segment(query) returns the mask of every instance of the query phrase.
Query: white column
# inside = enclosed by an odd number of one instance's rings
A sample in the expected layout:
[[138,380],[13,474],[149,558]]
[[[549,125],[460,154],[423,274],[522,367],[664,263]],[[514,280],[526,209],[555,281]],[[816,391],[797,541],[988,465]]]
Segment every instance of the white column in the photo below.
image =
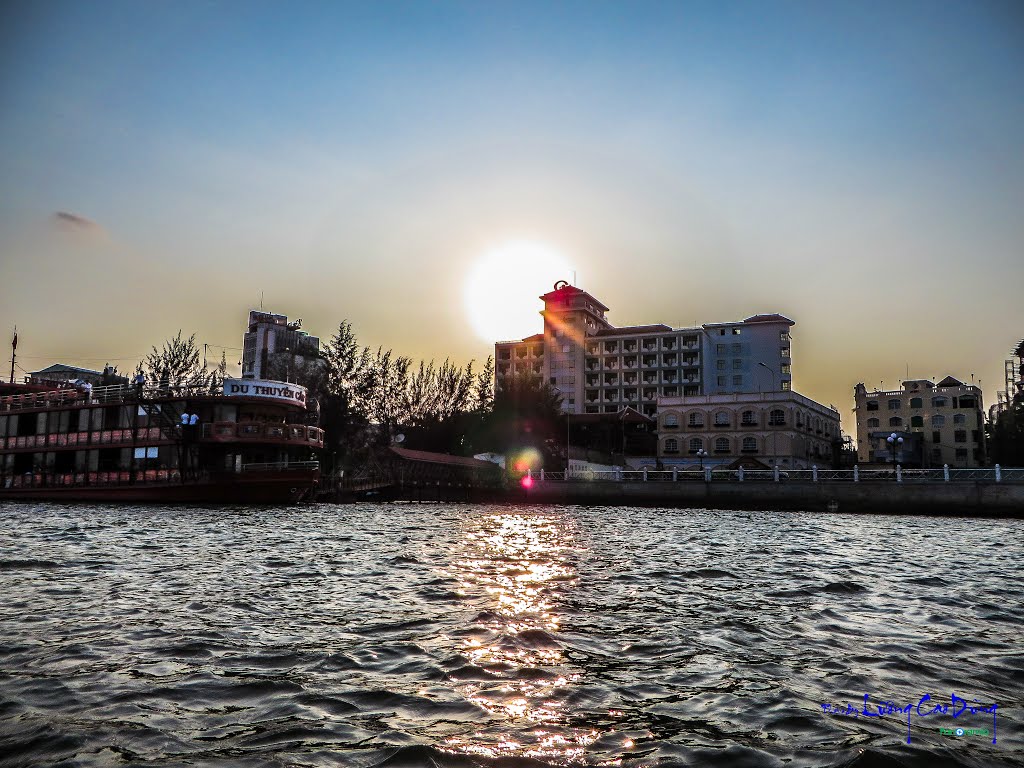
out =
[[776,464],[773,469],[774,482],[779,482],[780,477],[778,464]]
[[647,483],[648,477],[648,470],[646,466],[644,466],[642,471],[643,477],[643,481]]
[[1001,482],[1001,468],[1000,464],[996,464],[994,470],[995,468],[995,479],[996,483]]
[[539,477],[540,482],[544,482],[545,478],[545,470],[541,467],[540,474],[540,479]]
[[675,466],[673,466],[672,471],[672,479],[675,483],[678,479],[678,468]]
[[897,465],[896,470],[896,474],[897,482],[902,482],[902,467],[901,465]]
[[744,476],[744,469],[741,465],[738,469],[738,480],[739,482],[743,482]]
[[949,483],[950,479],[950,470],[948,464],[944,464],[943,467],[944,481]]
[[816,483],[817,481],[818,483],[818,469],[816,465],[812,465],[812,481]]
[[854,482],[859,482],[859,466],[855,465],[853,469],[853,478]]

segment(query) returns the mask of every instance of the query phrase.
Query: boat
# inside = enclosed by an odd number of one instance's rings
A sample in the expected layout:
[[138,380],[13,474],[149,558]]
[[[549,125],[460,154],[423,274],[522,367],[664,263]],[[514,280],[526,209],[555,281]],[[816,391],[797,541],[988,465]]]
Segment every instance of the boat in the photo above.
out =
[[320,478],[319,452],[323,447],[323,432],[316,423],[318,413],[309,409],[307,389],[294,383],[251,379],[225,379],[221,385],[186,386],[121,382],[105,386],[27,378],[21,383],[0,383],[0,499],[105,502],[292,504],[313,498]]

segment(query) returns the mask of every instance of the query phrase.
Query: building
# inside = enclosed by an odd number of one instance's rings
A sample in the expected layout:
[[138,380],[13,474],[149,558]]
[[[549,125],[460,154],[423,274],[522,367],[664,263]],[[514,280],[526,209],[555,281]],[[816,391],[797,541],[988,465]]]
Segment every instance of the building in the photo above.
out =
[[792,388],[792,320],[778,314],[755,315],[744,320],[677,329],[661,324],[615,328],[607,318],[608,307],[585,291],[561,281],[543,297],[543,332],[520,340],[498,342],[495,346],[496,388],[514,376],[530,376],[546,380],[562,394],[562,408],[572,414],[615,413],[629,406],[648,416],[657,415],[659,399],[730,393],[788,391]]
[[1004,361],[1004,389],[997,392],[997,402],[990,408],[989,419],[994,422],[1001,413],[1013,407],[1016,398],[1024,392],[1024,340],[1021,340],[1011,354],[1012,356]]
[[252,310],[249,314],[248,329],[243,338],[242,378],[292,380],[295,371],[319,359],[319,339],[301,330],[301,319],[290,323],[285,315]]
[[126,382],[127,378],[118,376],[115,371],[108,366],[102,372],[64,364],[57,363],[35,372],[28,372],[29,381],[42,383],[46,382],[57,383],[71,381],[83,381],[95,386],[101,386]]
[[813,466],[830,467],[838,463],[842,444],[839,412],[792,391],[697,395],[677,397],[661,397],[658,406],[658,459],[665,466],[697,467],[702,466],[809,468]]
[[[868,391],[863,383],[857,384],[854,392],[857,429],[857,457],[860,464],[899,464],[906,467],[936,468],[945,465],[956,468],[984,466],[986,458],[982,394],[980,387],[965,384],[951,376],[937,383],[927,380],[910,380],[902,382],[901,389],[893,391]],[[897,439],[891,443],[888,439],[894,433]]]

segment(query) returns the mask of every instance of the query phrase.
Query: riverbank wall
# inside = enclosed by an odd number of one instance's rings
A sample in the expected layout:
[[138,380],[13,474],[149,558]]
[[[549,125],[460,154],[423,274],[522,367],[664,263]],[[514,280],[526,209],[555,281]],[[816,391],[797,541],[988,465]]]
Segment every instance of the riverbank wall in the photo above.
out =
[[574,481],[547,480],[533,483],[532,488],[512,490],[510,497],[522,503],[690,507],[750,510],[790,510],[898,514],[920,514],[997,516],[1024,518],[1024,483],[1000,483],[989,481],[945,483],[903,483],[878,481],[860,482],[686,482]]

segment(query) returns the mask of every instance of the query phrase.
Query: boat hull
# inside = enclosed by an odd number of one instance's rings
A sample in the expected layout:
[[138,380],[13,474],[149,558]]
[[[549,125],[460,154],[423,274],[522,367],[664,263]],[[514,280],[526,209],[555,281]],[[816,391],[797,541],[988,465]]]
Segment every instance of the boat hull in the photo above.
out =
[[225,475],[196,481],[156,483],[46,486],[35,485],[0,489],[0,500],[30,500],[67,502],[200,503],[262,505],[289,505],[313,498],[320,472],[293,472]]

